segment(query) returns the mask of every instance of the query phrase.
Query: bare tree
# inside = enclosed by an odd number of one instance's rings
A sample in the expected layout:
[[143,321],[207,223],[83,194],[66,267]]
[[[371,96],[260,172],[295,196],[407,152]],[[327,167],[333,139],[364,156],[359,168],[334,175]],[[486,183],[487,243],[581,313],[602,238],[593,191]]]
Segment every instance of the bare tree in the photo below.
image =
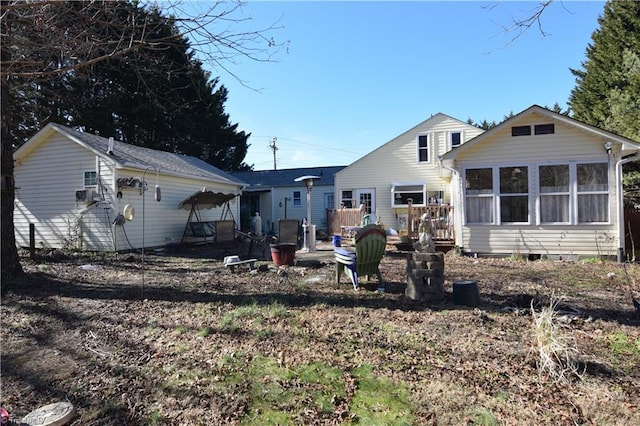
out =
[[[13,212],[15,193],[13,178],[13,150],[25,141],[20,137],[26,129],[15,129],[18,107],[11,100],[12,92],[29,90],[47,79],[77,72],[100,62],[134,53],[142,55],[148,50],[167,49],[175,42],[188,38],[195,53],[202,62],[239,79],[233,68],[240,58],[268,62],[274,60],[273,56],[287,48],[287,42],[278,43],[269,35],[279,28],[274,24],[264,28],[251,28],[251,19],[243,15],[243,3],[239,1],[216,1],[205,6],[197,2],[154,2],[150,3],[102,1],[97,0],[66,2],[44,0],[20,1],[1,0],[0,4],[1,94],[1,172],[2,177],[1,210],[1,277],[3,282],[22,273],[15,243]],[[174,24],[175,31],[166,33],[166,23],[163,18]],[[42,124],[34,122],[31,134]]]
[[[523,17],[513,17],[511,23],[507,24],[507,25],[496,23],[506,34],[510,34],[510,39],[507,44],[511,44],[532,28],[537,27],[538,31],[544,36],[548,35],[543,26],[541,18],[545,11],[550,7],[554,0],[540,0],[530,13]],[[484,7],[490,10],[496,7],[499,3],[494,3]]]

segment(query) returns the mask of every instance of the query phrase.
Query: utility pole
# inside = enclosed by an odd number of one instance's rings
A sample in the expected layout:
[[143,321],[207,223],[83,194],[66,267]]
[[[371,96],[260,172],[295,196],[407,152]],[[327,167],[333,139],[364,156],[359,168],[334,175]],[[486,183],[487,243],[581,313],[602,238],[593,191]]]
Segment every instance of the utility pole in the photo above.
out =
[[277,137],[273,137],[269,145],[269,148],[271,148],[273,152],[273,156],[274,170],[277,170],[276,163],[276,152],[278,149],[276,145],[277,139]]

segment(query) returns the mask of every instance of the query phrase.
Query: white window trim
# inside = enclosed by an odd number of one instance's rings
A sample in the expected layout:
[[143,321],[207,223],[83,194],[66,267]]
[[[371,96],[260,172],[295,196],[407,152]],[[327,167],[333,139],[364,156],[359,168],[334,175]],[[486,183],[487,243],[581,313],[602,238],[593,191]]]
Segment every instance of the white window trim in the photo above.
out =
[[[498,192],[496,195],[496,215],[493,220],[499,225],[507,224],[508,225],[529,225],[533,223],[532,214],[535,214],[534,205],[532,205],[533,199],[538,197],[532,197],[533,192],[532,181],[533,176],[532,173],[532,169],[533,165],[529,164],[516,163],[508,165],[501,165],[494,167],[493,179],[494,181],[494,188],[497,188]],[[503,195],[500,191],[500,178],[499,173],[501,168],[510,168],[512,167],[527,167],[527,179],[528,185],[527,189],[528,209],[528,220],[523,222],[501,222],[501,214],[500,201]],[[523,196],[525,193],[518,193],[516,194],[505,194],[504,197],[507,198],[511,196]]]
[[412,182],[407,182],[391,183],[391,208],[405,208],[409,205],[405,204],[395,204],[395,188],[398,186],[422,186],[423,198],[423,203],[413,203],[412,206],[419,207],[427,207],[427,184],[423,182]]
[[[554,162],[552,163],[541,163],[535,164],[536,181],[534,182],[536,191],[535,202],[536,225],[570,225],[578,222],[573,220],[575,213],[575,209],[573,201],[573,192],[572,187],[576,182],[576,178],[575,167],[571,167],[571,162]],[[544,166],[568,166],[569,170],[569,187],[568,192],[562,192],[540,193],[540,177],[541,175],[540,168]],[[541,219],[542,212],[541,211],[541,197],[547,195],[569,195],[569,222],[543,222]]]
[[[592,161],[573,161],[569,162],[570,166],[570,171],[572,195],[571,203],[574,206],[572,220],[574,224],[579,226],[602,225],[608,225],[612,224],[612,204],[611,200],[613,196],[611,192],[611,167],[607,161],[590,160]],[[608,210],[607,214],[608,220],[603,222],[579,222],[578,217],[578,194],[606,194],[608,197]],[[606,190],[600,191],[590,191],[578,192],[577,171],[577,164],[607,164],[607,186]],[[573,170],[573,175],[571,174]]]
[[[94,169],[88,169],[83,171],[82,178],[82,183],[83,189],[97,189],[98,187],[98,181],[99,177],[96,170]],[[96,184],[94,185],[87,185],[85,184],[86,180],[86,174],[89,173],[95,173],[96,177]]]
[[[302,207],[302,191],[298,191],[294,190],[293,192],[292,190],[291,205],[291,206],[296,208],[301,207]],[[298,198],[299,202],[299,204],[295,204],[296,199],[295,194],[298,193],[300,194],[300,197]]]
[[[579,194],[605,194],[609,195],[608,212],[608,222],[578,222],[578,213],[577,164],[606,164],[606,161],[598,160],[587,160],[579,161],[544,163],[534,163],[530,164],[514,163],[491,165],[484,164],[465,166],[461,178],[463,192],[462,196],[463,204],[462,208],[463,225],[468,226],[532,225],[559,226],[599,226],[612,224],[612,208],[611,197],[612,183],[610,166],[607,167],[607,190],[583,192]],[[570,187],[569,194],[569,214],[570,222],[541,222],[540,195],[552,195],[550,194],[540,194],[539,181],[540,166],[548,166],[551,165],[569,165],[569,182]],[[529,222],[501,222],[499,183],[499,169],[505,167],[528,167]],[[493,194],[467,195],[465,185],[467,169],[481,169],[484,168],[492,168]],[[492,197],[492,203],[494,211],[493,222],[468,222],[466,215],[466,201],[468,197]]]
[[453,144],[452,143],[452,135],[455,133],[460,133],[460,144],[456,146],[460,146],[464,144],[464,130],[460,129],[455,129],[450,131],[449,131],[447,136],[448,142],[448,150],[450,150],[454,148]]
[[[434,151],[432,145],[433,138],[431,133],[420,133],[415,137],[416,149],[416,160],[418,164],[426,164],[431,163],[434,155]],[[427,136],[427,144],[426,148],[427,152],[427,161],[420,161],[420,155],[421,149],[419,144],[419,140],[421,136]]]

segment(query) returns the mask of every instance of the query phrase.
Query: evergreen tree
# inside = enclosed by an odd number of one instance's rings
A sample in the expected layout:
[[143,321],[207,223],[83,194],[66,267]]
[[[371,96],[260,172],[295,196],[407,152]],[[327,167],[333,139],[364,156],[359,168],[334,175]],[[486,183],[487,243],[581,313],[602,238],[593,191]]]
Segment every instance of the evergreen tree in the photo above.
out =
[[[15,190],[13,183],[13,151],[48,122],[67,124],[131,142],[141,136],[177,153],[188,150],[177,143],[188,138],[176,135],[175,130],[196,129],[203,151],[218,153],[225,163],[221,168],[247,168],[242,161],[246,153],[248,136],[230,123],[222,108],[228,92],[204,72],[187,42],[190,36],[197,37],[198,43],[194,49],[202,59],[217,69],[224,69],[238,57],[267,62],[288,43],[278,43],[265,34],[277,28],[273,26],[251,31],[233,26],[246,20],[235,15],[242,12],[240,2],[214,2],[202,8],[186,9],[172,1],[159,3],[163,10],[175,10],[181,14],[180,20],[162,16],[159,10],[144,7],[136,0],[109,2],[88,1],[54,2],[47,0],[17,1],[1,0],[0,135],[0,169],[3,186],[0,203],[1,226],[0,255],[2,290],[6,289],[5,283],[23,273],[16,248],[13,221]],[[188,128],[179,121],[187,115],[188,108],[201,108],[200,118],[210,120],[216,111],[219,135],[214,134],[209,123],[190,122]],[[130,119],[125,113],[129,106],[134,112]],[[229,141],[227,151],[219,148]],[[184,66],[172,68],[171,63]],[[150,100],[152,93],[160,96]]]
[[592,35],[592,42],[587,46],[586,53],[587,58],[582,64],[583,70],[570,70],[576,77],[576,86],[572,91],[568,102],[574,118],[640,142],[640,2],[632,1],[608,1],[605,5],[603,14],[598,20],[600,27]]

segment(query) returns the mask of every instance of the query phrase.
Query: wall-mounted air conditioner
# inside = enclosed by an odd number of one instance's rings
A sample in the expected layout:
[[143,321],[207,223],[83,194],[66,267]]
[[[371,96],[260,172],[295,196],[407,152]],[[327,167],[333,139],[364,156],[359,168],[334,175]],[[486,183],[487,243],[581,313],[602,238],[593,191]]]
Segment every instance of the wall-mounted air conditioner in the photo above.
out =
[[103,199],[98,192],[92,189],[85,189],[81,190],[76,190],[76,202],[81,202],[88,203],[96,201],[100,201]]

